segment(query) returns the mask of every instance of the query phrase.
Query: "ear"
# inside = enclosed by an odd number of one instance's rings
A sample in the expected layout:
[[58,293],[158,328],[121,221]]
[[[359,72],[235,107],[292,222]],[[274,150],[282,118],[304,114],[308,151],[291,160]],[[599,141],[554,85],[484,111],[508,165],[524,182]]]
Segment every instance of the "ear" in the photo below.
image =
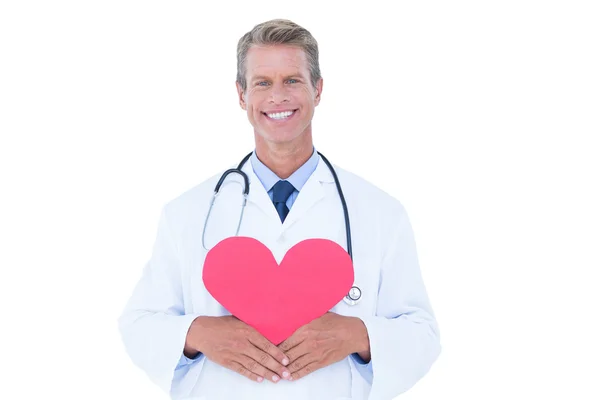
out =
[[316,106],[320,103],[323,86],[323,78],[320,78],[317,83],[315,90],[316,91],[315,100],[315,106]]
[[240,106],[243,110],[246,110],[246,103],[244,97],[244,92],[240,84],[236,80],[236,87],[238,94],[238,98]]

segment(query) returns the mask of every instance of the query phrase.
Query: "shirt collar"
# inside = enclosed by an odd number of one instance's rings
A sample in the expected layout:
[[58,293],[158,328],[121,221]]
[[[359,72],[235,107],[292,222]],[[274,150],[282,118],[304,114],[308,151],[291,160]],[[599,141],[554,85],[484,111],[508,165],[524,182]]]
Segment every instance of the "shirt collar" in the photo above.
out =
[[[319,156],[313,145],[313,152],[310,158],[288,178],[286,180],[292,184],[297,191],[300,191],[301,189],[308,180],[315,170],[319,161]],[[278,181],[281,180],[277,175],[258,159],[256,155],[256,150],[254,150],[250,159],[252,167],[256,175],[261,182],[267,192],[269,192]]]

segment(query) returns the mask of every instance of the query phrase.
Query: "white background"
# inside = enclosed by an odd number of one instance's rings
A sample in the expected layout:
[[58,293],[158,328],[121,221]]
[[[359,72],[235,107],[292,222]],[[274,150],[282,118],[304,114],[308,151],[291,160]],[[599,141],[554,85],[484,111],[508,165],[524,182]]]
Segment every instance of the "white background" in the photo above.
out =
[[150,253],[161,206],[184,191],[241,159],[254,146],[251,127],[236,101],[235,84],[237,39],[259,22],[276,17],[289,18],[309,29],[319,42],[325,89],[313,123],[315,144],[333,163],[363,176],[404,203],[414,227],[423,276],[441,328],[442,354],[427,376],[400,399],[599,399],[600,213],[599,177],[600,91],[600,15],[593,1],[438,1],[339,3],[320,1],[277,2],[121,1],[3,1],[0,6],[0,201],[1,399],[166,399],[127,358],[115,323]]

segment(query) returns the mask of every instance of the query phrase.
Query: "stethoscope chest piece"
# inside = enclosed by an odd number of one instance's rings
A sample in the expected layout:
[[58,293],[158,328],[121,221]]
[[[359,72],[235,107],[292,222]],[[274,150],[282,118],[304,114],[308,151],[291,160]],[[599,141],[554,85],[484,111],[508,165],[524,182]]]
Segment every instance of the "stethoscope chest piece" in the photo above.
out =
[[357,286],[352,286],[352,287],[348,293],[344,298],[344,300],[347,304],[352,306],[357,304],[361,299],[362,297],[362,293],[361,289]]

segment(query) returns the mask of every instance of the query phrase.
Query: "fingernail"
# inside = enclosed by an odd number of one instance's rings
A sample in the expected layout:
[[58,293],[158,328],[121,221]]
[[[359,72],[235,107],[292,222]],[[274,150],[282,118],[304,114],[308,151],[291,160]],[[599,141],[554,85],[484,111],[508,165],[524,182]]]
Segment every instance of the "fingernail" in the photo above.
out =
[[287,358],[284,358],[282,362],[284,366],[288,365],[289,361]]
[[258,382],[262,382],[263,380],[263,378],[262,377],[258,377],[257,380]]
[[284,371],[282,375],[283,375],[283,378],[287,378],[289,376],[289,372],[285,371]]
[[275,375],[274,375],[272,379],[273,379],[274,382],[277,382],[279,379],[279,377]]

